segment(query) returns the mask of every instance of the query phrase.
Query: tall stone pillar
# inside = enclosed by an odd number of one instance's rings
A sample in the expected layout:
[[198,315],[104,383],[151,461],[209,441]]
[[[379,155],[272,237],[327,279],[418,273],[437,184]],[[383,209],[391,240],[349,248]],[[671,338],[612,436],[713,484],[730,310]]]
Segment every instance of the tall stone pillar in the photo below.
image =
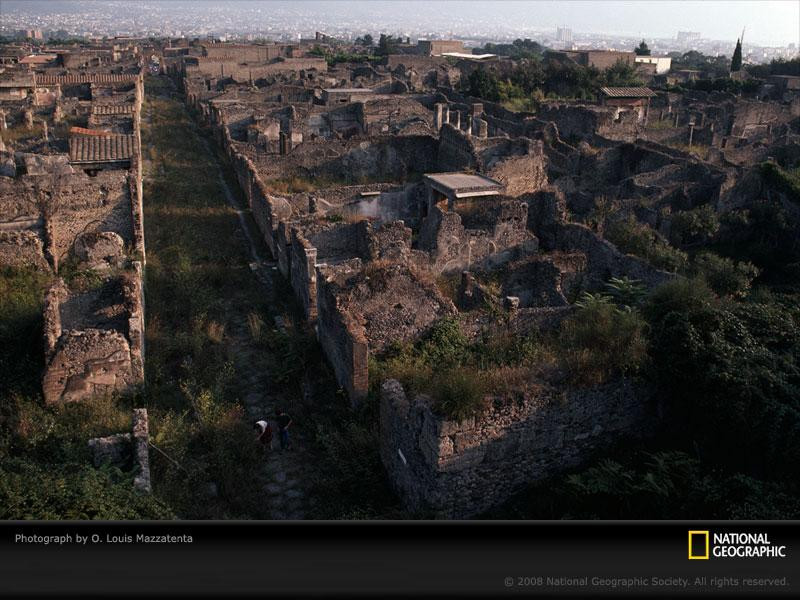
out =
[[33,112],[29,109],[25,109],[24,114],[23,112],[24,118],[24,122],[26,129],[32,129],[34,123],[33,116]]
[[450,113],[449,108],[450,107],[447,106],[443,107],[443,124],[446,124],[450,122]]
[[0,110],[0,131],[3,131],[7,129],[7,125],[5,112],[2,110]]
[[488,138],[488,125],[487,121],[474,117],[473,120],[473,134],[480,138]]
[[441,103],[436,103],[434,106],[434,129],[437,133],[440,130],[443,124],[443,111],[444,105]]
[[457,111],[452,111],[451,119],[451,123],[456,129],[460,129],[460,111],[456,110]]

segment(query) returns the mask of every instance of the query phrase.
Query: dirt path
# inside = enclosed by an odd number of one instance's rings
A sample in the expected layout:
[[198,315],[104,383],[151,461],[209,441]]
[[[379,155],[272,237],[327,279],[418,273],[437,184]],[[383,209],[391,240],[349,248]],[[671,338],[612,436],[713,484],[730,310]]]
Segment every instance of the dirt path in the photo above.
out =
[[[258,475],[272,519],[304,519],[307,510],[306,477],[307,453],[304,447],[302,436],[291,430],[291,449],[287,451],[280,450],[277,429],[274,419],[278,408],[285,407],[291,413],[281,390],[272,385],[267,374],[259,364],[259,354],[267,351],[256,345],[248,325],[248,316],[253,310],[252,306],[244,305],[236,297],[225,299],[228,306],[225,334],[229,354],[239,375],[238,393],[251,422],[269,417],[275,430],[274,449],[265,456],[262,472]],[[282,326],[274,308],[275,290],[273,278],[278,276],[275,263],[264,259],[259,253],[259,244],[253,238],[247,223],[249,211],[238,203],[235,195],[226,181],[224,174],[208,141],[195,131],[200,147],[215,160],[218,182],[227,202],[237,215],[242,241],[246,246],[251,259],[249,266],[254,278],[258,281],[270,307],[270,318],[274,320],[276,328]],[[145,179],[154,167],[145,157],[144,164]],[[181,102],[173,88],[167,97],[176,102]],[[146,124],[149,120],[145,110],[143,120]]]

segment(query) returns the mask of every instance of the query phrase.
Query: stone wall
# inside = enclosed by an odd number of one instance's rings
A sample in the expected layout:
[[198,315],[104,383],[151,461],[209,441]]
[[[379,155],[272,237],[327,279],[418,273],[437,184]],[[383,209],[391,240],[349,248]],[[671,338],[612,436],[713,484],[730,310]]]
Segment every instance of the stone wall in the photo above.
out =
[[489,266],[510,260],[513,256],[512,249],[526,244],[527,251],[536,248],[536,239],[526,228],[528,208],[526,203],[516,201],[479,198],[477,201],[492,206],[488,207],[494,214],[487,217],[489,229],[469,229],[464,226],[461,216],[454,210],[447,210],[444,203],[432,206],[430,213],[423,221],[419,236],[419,248],[430,254],[430,268],[438,273],[468,270],[479,265]]
[[281,74],[313,69],[322,72],[327,71],[327,63],[325,59],[315,58],[280,59],[268,64],[258,63],[242,64],[237,60],[211,60],[203,58],[197,58],[197,65],[186,64],[185,69],[187,76],[200,74],[200,75],[224,78],[231,78],[238,83],[244,83]]
[[81,400],[98,395],[130,391],[144,382],[144,314],[141,264],[137,262],[132,270],[125,273],[116,280],[110,280],[105,284],[121,296],[115,301],[96,292],[71,294],[59,278],[45,293],[44,320],[45,371],[42,380],[43,395],[47,404]]
[[338,383],[347,393],[352,403],[357,403],[364,399],[368,392],[368,362],[369,350],[364,328],[342,309],[337,296],[338,286],[332,279],[328,280],[324,271],[317,269],[317,308],[317,334],[321,346],[334,371]]
[[458,519],[477,515],[502,502],[528,484],[578,466],[593,453],[604,449],[622,436],[644,436],[656,423],[654,406],[646,390],[627,380],[595,388],[562,391],[545,387],[532,391],[517,399],[491,398],[485,413],[462,422],[450,421],[434,413],[427,397],[408,398],[398,381],[388,380],[382,384],[380,407],[380,453],[391,483],[409,509],[432,514],[439,518]]
[[547,160],[544,153],[542,142],[526,138],[510,139],[504,137],[484,138],[469,136],[449,124],[444,124],[440,131],[440,142],[438,154],[438,168],[442,171],[452,171],[475,170],[501,182],[505,185],[505,194],[514,197],[541,189],[547,182]]
[[598,287],[613,277],[627,277],[639,280],[648,287],[654,287],[671,279],[674,275],[654,268],[646,261],[637,257],[620,252],[612,243],[600,237],[585,225],[574,223],[566,223],[558,226],[555,238],[555,249],[566,252],[579,252],[585,254],[587,261],[584,283],[589,288]]
[[289,263],[290,277],[290,282],[296,297],[300,303],[306,319],[312,322],[316,319],[317,313],[316,299],[317,291],[316,287],[317,275],[316,271],[317,249],[311,245],[298,228],[291,227],[291,242],[290,246],[291,256]]
[[25,229],[6,231],[0,230],[0,265],[20,267],[32,266],[41,270],[46,270],[50,268],[45,256],[43,241],[43,234],[42,230]]

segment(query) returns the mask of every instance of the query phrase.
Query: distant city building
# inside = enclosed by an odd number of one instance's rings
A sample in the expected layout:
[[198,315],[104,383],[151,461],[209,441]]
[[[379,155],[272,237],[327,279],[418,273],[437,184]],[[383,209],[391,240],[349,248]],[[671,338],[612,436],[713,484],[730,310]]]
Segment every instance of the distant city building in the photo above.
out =
[[651,64],[655,65],[655,74],[660,75],[670,71],[672,58],[668,57],[646,56],[635,56],[635,63],[646,64]]
[[698,41],[701,39],[701,35],[699,32],[683,31],[679,31],[677,34],[677,43],[689,43]]
[[32,29],[28,30],[19,30],[19,37],[26,39],[39,39],[39,40],[43,39],[43,35],[42,30],[36,29]]
[[565,27],[558,27],[557,30],[556,37],[557,41],[562,42],[565,48],[571,48],[573,37],[571,28]]

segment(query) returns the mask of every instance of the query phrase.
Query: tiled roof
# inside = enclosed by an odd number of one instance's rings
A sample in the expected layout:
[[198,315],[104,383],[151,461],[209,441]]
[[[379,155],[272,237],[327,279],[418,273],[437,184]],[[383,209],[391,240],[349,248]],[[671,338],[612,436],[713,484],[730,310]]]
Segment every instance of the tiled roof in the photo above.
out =
[[615,98],[642,98],[655,97],[656,95],[652,90],[646,87],[603,87],[599,89],[605,96]]
[[133,104],[92,104],[92,114],[99,115],[106,115],[133,114]]
[[19,64],[43,64],[51,61],[56,59],[58,55],[52,54],[44,54],[40,55],[30,55],[23,58],[19,59]]
[[83,73],[85,74],[55,75],[36,75],[36,83],[43,85],[71,84],[94,83],[117,83],[134,82],[138,79],[138,75],[134,74],[114,74],[92,73]]
[[112,162],[127,160],[132,157],[134,145],[134,135],[125,135],[113,134],[104,136],[88,135],[72,135],[69,140],[69,150],[70,162],[75,163]]
[[74,135],[102,136],[112,135],[112,133],[107,131],[95,129],[89,129],[81,127],[74,126],[70,128],[70,133]]

